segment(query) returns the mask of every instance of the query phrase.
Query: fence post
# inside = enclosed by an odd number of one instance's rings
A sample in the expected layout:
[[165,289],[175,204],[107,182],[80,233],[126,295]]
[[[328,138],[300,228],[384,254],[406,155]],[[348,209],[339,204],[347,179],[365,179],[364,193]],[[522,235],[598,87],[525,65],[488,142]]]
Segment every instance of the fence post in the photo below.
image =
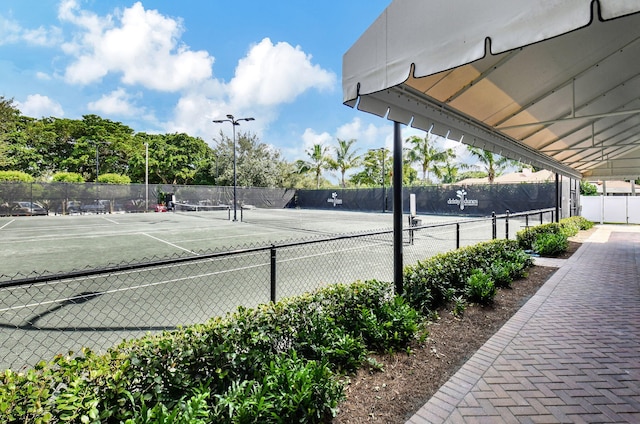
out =
[[492,213],[492,239],[496,239],[497,237],[497,220],[495,211],[493,212]]
[[507,241],[509,238],[509,214],[510,214],[509,210],[506,210],[505,226],[506,230],[505,229],[505,234]]
[[458,223],[456,223],[456,249],[459,249],[460,247],[460,224]]
[[529,215],[527,215],[529,214],[525,215],[525,228],[528,228],[529,226]]
[[545,213],[541,211],[540,214],[540,225],[544,224],[543,223],[543,213]]
[[270,298],[271,302],[276,302],[276,287],[277,283],[276,278],[276,263],[277,265],[276,256],[276,248],[273,244],[270,250],[270,269],[271,273],[270,282]]

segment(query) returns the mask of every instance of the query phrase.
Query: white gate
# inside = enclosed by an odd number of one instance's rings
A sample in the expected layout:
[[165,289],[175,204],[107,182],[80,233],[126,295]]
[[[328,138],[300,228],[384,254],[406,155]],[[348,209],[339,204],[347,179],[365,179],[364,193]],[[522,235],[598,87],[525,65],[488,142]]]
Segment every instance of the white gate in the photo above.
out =
[[640,197],[636,196],[580,196],[580,204],[582,208],[581,215],[591,221],[598,223],[613,223],[640,224]]

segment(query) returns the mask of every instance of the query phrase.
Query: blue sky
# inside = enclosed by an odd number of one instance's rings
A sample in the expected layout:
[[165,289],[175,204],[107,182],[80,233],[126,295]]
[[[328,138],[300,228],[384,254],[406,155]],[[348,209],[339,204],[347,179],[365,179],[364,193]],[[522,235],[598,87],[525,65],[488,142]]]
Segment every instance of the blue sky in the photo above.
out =
[[[335,146],[337,138],[358,140],[356,146],[360,152],[392,144],[392,124],[388,121],[342,105],[341,71],[342,56],[391,1],[387,0],[263,1],[167,0],[1,0],[0,5],[0,95],[14,100],[23,114],[34,117],[51,116],[78,119],[87,113],[127,124],[137,132],[164,133],[183,132],[200,137],[211,144],[221,129],[230,135],[231,125],[212,124],[212,120],[232,114],[238,117],[255,117],[255,122],[242,123],[241,131],[256,133],[261,140],[278,148],[288,160],[303,159],[305,150],[315,143]],[[411,129],[404,129],[403,137],[425,134]]]

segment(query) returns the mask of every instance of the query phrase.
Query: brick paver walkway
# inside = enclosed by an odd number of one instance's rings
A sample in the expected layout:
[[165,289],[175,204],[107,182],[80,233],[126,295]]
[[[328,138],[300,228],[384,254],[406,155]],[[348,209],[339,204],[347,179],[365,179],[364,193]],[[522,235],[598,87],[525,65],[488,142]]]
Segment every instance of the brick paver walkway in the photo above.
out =
[[640,232],[634,227],[601,226],[570,259],[566,261],[529,302],[470,359],[408,422],[415,423],[640,423]]

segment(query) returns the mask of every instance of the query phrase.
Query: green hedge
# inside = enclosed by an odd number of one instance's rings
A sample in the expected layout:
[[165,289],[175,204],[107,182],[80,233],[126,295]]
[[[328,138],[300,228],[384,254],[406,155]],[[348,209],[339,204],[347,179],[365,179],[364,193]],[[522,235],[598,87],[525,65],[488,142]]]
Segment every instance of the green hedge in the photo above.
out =
[[593,227],[593,223],[582,217],[577,216],[562,219],[559,223],[550,223],[527,228],[520,231],[516,234],[516,238],[520,247],[525,250],[533,250],[544,256],[554,256],[567,250],[567,238],[577,235],[580,230],[587,230]]
[[[375,281],[329,286],[310,294],[251,309],[243,308],[223,318],[215,318],[207,323],[124,342],[104,355],[96,355],[87,349],[78,357],[57,356],[51,363],[42,363],[24,373],[7,371],[0,376],[0,415],[9,423],[34,422],[163,422],[148,417],[206,416],[205,422],[237,423],[244,422],[324,422],[333,415],[343,395],[337,373],[353,371],[361,365],[371,350],[387,351],[406,347],[418,329],[419,317],[417,312],[404,303],[402,298],[393,296],[391,284]],[[189,407],[198,409],[188,414]]]
[[[516,240],[493,240],[441,254],[419,262],[415,265],[404,267],[404,296],[408,304],[425,314],[432,312],[457,296],[466,296],[469,278],[477,269],[490,275],[494,272],[503,273],[505,266],[510,279],[501,285],[508,285],[510,280],[522,276],[532,264],[531,258],[520,249]],[[498,272],[497,267],[502,267]]]
[[343,396],[342,376],[362,366],[371,351],[386,352],[405,349],[418,333],[423,318],[418,311],[429,313],[453,298],[462,307],[466,298],[472,301],[491,302],[497,286],[508,286],[511,280],[524,275],[532,262],[514,240],[494,240],[436,256],[405,269],[405,295],[395,297],[391,283],[371,281],[332,285],[311,293],[252,308],[239,308],[235,313],[200,324],[124,342],[100,356],[84,349],[79,355],[58,356],[22,373],[7,370],[0,375],[0,417],[7,423],[57,423],[61,422],[104,423],[270,423],[283,422],[322,423],[330,420]]

